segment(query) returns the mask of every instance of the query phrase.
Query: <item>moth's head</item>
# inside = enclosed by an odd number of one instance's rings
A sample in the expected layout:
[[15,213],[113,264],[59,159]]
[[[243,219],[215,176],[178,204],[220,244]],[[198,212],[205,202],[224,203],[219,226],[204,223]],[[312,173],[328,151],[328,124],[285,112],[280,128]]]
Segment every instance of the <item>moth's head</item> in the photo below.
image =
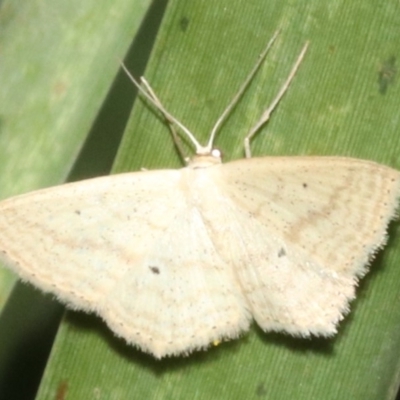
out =
[[203,152],[197,152],[191,159],[187,160],[187,166],[194,169],[201,168],[205,168],[217,165],[222,163],[222,154],[220,150],[215,148],[210,151],[202,153]]

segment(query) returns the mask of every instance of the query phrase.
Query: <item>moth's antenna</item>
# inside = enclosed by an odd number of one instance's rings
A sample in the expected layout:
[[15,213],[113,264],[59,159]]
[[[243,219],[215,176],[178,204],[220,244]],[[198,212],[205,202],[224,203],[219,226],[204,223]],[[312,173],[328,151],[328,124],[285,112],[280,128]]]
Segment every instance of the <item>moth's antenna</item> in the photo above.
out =
[[[182,160],[185,164],[188,164],[191,158],[187,156],[183,148],[181,140],[176,130],[174,125],[175,121],[169,119],[167,115],[163,114],[164,118],[168,122],[173,138],[174,143],[179,153]],[[163,109],[165,108],[156,94],[148,82],[144,77],[141,77],[141,82],[150,96],[151,96],[159,109]]]
[[[160,101],[154,99],[153,96],[154,92],[152,90],[150,91],[151,95],[144,89],[142,87],[136,80],[126,67],[122,61],[121,66],[129,78],[141,93],[163,114],[166,119],[180,128],[188,137],[194,145],[196,150],[196,154],[208,154],[207,147],[201,146],[189,129],[187,128],[179,121],[169,113],[161,103]],[[144,78],[140,78],[143,80],[145,81]]]
[[208,143],[206,147],[211,151],[215,137],[216,133],[231,111],[236,105],[256,73],[264,60],[267,54],[280,32],[280,30],[277,30],[269,41],[266,47],[262,53],[261,53],[257,62],[234,97],[230,103],[219,118],[212,129]]
[[261,126],[267,122],[271,114],[287,90],[295,75],[303,59],[308,47],[309,43],[310,42],[306,42],[301,51],[290,73],[285,82],[276,96],[269,107],[264,112],[259,120],[256,124],[250,131],[244,140],[244,146],[246,158],[251,158],[250,140],[257,132],[261,127]]

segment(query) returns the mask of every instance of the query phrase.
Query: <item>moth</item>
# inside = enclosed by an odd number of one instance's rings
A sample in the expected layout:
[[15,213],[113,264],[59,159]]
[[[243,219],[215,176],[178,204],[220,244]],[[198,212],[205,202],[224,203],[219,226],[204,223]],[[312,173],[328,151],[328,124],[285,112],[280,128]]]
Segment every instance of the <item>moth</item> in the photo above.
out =
[[158,358],[189,353],[219,341],[235,338],[248,329],[253,318],[264,331],[282,331],[299,337],[335,335],[339,322],[349,310],[349,302],[354,299],[357,282],[367,271],[370,260],[385,243],[388,223],[394,217],[400,195],[400,174],[397,170],[369,161],[339,157],[251,157],[250,141],[261,126],[265,124],[289,86],[307,50],[305,45],[281,90],[246,137],[244,143],[246,158],[222,164],[221,153],[212,147],[216,132],[239,99],[260,66],[278,33],[275,33],[239,91],[214,126],[207,145],[202,146],[190,131],[167,111],[145,79],[141,85],[131,78],[145,97],[192,142],[195,152],[182,169],[167,169],[119,174],[62,185],[11,198],[0,202],[0,260],[26,281],[46,292],[50,292],[69,307],[98,314],[116,335]]

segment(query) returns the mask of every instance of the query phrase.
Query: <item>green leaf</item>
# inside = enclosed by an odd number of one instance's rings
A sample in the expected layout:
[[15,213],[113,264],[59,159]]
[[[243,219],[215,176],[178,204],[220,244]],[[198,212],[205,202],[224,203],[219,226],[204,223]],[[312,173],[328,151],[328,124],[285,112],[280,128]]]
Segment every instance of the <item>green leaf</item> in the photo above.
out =
[[[374,160],[400,169],[399,151],[400,147],[398,108],[400,93],[397,77],[399,4],[392,2],[379,5],[371,0],[350,3],[321,1],[294,3],[234,0],[221,0],[217,3],[198,1],[186,2],[170,0],[147,70],[146,76],[165,106],[204,143],[213,124],[229,102],[276,28],[282,31],[265,64],[217,137],[216,145],[223,150],[226,161],[243,157],[242,139],[278,91],[305,41],[310,39],[310,48],[293,83],[270,120],[253,142],[253,155],[330,155],[351,156]],[[69,311],[59,331],[37,398],[141,398],[184,399],[189,398],[248,399],[394,399],[399,383],[399,339],[400,311],[399,226],[397,222],[391,225],[389,243],[371,265],[371,271],[358,287],[358,299],[351,304],[351,314],[343,321],[336,338],[304,340],[263,332],[255,327],[242,338],[189,356],[158,361],[116,339],[99,318]],[[115,172],[146,168],[179,167],[179,161],[166,125],[147,104],[137,101],[115,164]]]

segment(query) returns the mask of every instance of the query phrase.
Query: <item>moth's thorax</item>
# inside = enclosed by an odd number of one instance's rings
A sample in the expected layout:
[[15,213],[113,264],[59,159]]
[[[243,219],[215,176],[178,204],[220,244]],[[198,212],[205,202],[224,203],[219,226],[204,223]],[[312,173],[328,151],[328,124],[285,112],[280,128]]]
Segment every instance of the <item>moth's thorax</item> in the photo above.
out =
[[205,168],[221,164],[222,162],[221,156],[221,152],[217,149],[213,149],[212,151],[206,154],[197,154],[192,158],[189,160],[188,164],[188,168],[194,169]]

